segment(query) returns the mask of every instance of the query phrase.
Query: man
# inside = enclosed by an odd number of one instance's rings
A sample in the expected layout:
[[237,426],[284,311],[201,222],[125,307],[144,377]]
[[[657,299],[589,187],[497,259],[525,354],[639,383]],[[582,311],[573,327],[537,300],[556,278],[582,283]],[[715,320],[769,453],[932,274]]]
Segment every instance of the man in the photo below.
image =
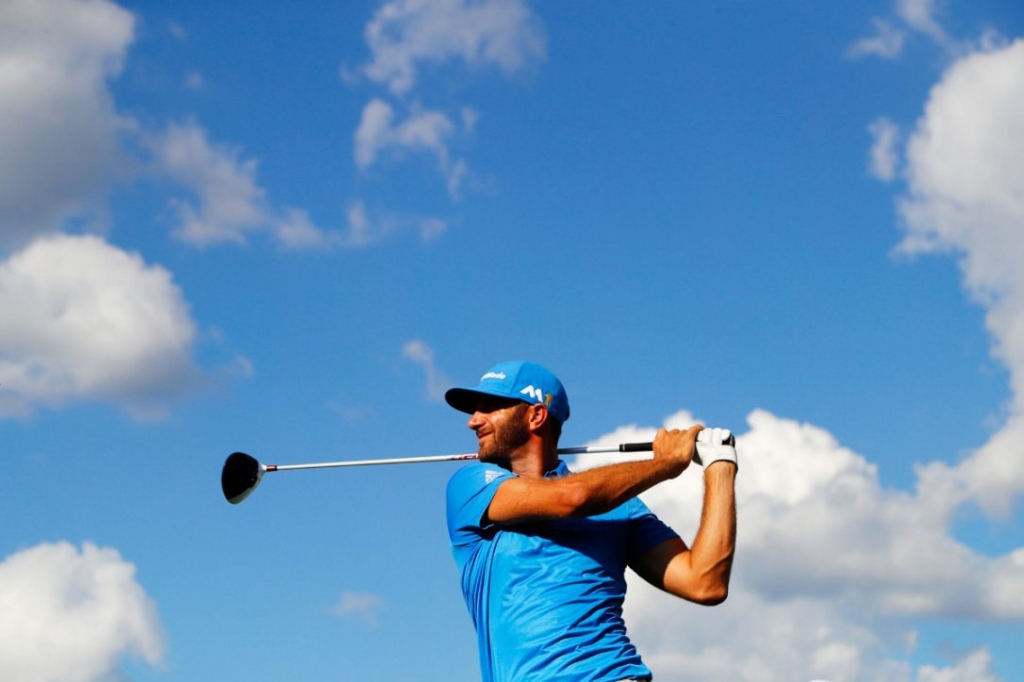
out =
[[525,362],[505,362],[485,373],[476,388],[452,388],[445,396],[450,406],[471,415],[467,425],[477,434],[479,462],[455,472],[447,488],[447,522],[455,559],[461,573],[462,589],[477,632],[482,679],[486,682],[652,680],[652,676],[627,636],[622,616],[626,566],[660,589],[696,603],[714,605],[726,599],[735,543],[734,481],[737,469],[735,449],[727,431],[709,428],[701,439],[705,489],[702,521],[691,549],[635,496],[659,483],[677,477],[694,461],[695,442],[703,427],[658,432],[653,448],[654,459],[614,464],[572,474],[558,458],[557,445],[563,423],[569,418],[569,402],[561,382],[543,366]]

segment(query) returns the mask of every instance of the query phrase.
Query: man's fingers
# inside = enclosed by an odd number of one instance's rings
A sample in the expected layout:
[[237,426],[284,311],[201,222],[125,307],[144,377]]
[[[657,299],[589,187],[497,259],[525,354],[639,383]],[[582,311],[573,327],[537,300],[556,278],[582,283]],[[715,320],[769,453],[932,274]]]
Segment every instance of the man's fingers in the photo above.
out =
[[660,428],[655,439],[655,456],[685,459],[684,451],[678,448],[685,448],[689,439],[692,449],[692,456],[687,459],[705,468],[718,461],[728,461],[738,464],[735,446],[735,439],[730,429],[720,428],[707,428],[698,423],[684,430]]
[[703,430],[698,436],[698,442],[719,445],[717,444],[735,445],[734,437],[729,429],[719,428],[709,428]]
[[739,465],[735,447],[735,438],[729,429],[718,428],[706,429],[698,434],[697,450],[693,460],[705,468],[718,461],[727,461]]

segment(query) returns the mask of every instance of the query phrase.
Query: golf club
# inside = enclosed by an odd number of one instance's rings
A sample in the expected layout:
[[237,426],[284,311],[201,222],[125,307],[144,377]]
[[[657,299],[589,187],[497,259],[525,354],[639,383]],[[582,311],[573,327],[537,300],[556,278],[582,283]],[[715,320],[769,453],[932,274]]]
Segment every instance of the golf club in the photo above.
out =
[[[265,473],[290,470],[366,466],[473,460],[479,456],[475,453],[401,458],[346,461],[282,465],[268,465],[243,452],[235,452],[227,457],[223,467],[221,479],[223,495],[230,504],[237,504],[243,501],[256,489]],[[558,455],[583,454],[641,452],[652,451],[653,442],[640,442],[606,446],[583,446],[557,449]],[[701,465],[700,452],[702,443],[698,441],[693,460]],[[729,435],[728,444],[734,444],[734,437]]]

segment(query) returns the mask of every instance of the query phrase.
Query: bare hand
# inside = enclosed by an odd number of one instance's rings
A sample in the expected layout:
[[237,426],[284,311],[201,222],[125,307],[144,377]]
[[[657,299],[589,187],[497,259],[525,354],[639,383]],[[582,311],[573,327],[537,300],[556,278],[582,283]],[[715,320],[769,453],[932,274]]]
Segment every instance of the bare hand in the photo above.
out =
[[698,424],[684,430],[675,429],[671,430],[659,429],[653,444],[654,460],[663,461],[672,466],[672,476],[675,477],[682,473],[689,465],[693,459],[697,435],[704,427]]

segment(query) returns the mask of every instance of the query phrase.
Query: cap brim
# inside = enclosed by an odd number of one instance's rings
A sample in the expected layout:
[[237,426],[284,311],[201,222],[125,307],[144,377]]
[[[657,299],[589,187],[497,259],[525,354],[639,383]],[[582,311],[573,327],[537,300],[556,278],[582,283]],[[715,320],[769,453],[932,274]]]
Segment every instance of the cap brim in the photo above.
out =
[[480,398],[485,396],[490,397],[496,397],[511,401],[517,401],[517,398],[512,398],[505,394],[497,392],[490,392],[477,389],[461,388],[451,388],[445,394],[445,399],[448,404],[455,409],[463,413],[472,414],[476,411]]

